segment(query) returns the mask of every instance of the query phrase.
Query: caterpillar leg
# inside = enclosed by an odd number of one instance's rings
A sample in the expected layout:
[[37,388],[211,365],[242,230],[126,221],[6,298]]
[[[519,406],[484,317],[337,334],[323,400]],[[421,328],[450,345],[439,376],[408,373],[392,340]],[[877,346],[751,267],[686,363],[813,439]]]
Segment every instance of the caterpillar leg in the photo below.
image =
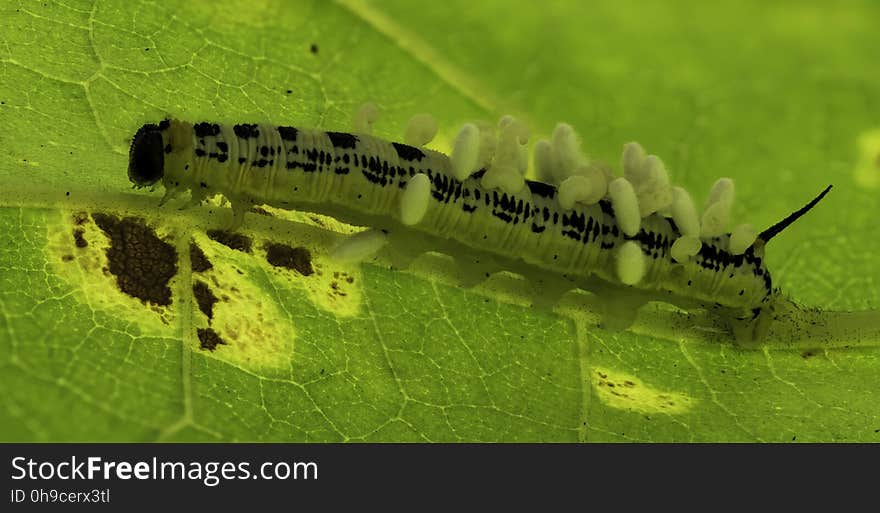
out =
[[597,291],[597,295],[601,306],[601,312],[602,318],[600,324],[601,328],[613,331],[621,331],[630,328],[634,323],[637,317],[639,309],[647,303],[647,299],[641,295],[633,291],[626,289],[613,293],[602,293],[602,291]]
[[224,229],[228,231],[236,231],[243,223],[245,213],[251,209],[250,204],[243,200],[235,199],[230,198],[231,206],[231,215],[224,224]]
[[457,273],[459,277],[461,287],[467,289],[472,288],[485,281],[493,274],[504,269],[500,266],[483,263],[481,266],[470,262],[466,262],[461,259],[456,260],[462,262],[459,266]]
[[392,268],[401,270],[410,268],[414,260],[426,251],[427,249],[418,236],[413,234],[399,231],[392,231],[386,235],[388,242],[382,254],[387,257],[391,264]]
[[208,195],[200,189],[198,190],[192,190],[190,198],[186,203],[179,208],[179,210],[184,210],[201,205]]
[[745,347],[753,347],[758,345],[765,340],[776,315],[776,310],[772,302],[766,306],[745,312],[739,315],[733,315],[729,317],[729,322],[731,330],[738,345]]
[[563,295],[577,288],[573,284],[565,283],[563,279],[552,283],[541,280],[529,279],[533,284],[534,292],[532,306],[535,308],[550,311],[559,303]]
[[158,206],[161,207],[165,205],[169,201],[170,201],[179,195],[182,191],[182,189],[177,187],[173,187],[167,186],[164,195],[160,200]]

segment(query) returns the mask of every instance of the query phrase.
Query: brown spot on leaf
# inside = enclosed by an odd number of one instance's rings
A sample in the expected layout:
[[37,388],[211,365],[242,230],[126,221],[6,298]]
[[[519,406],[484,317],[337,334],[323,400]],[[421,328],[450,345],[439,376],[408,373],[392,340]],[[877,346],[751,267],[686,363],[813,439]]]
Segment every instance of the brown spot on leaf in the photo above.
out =
[[84,229],[76,229],[73,233],[74,242],[77,248],[84,248],[88,246],[88,242],[84,239]]
[[69,262],[73,260],[74,259],[73,255],[67,254],[62,256],[62,261]]
[[177,254],[174,247],[158,238],[153,229],[147,226],[142,219],[128,217],[123,219],[103,213],[95,213],[92,217],[110,240],[110,247],[106,250],[109,272],[117,277],[117,285],[122,292],[147,302],[162,306],[170,305],[172,294],[168,284],[177,271]]
[[338,282],[334,281],[332,282],[331,283],[331,287],[332,291],[331,296],[335,294],[336,295],[340,297],[344,297],[348,295],[340,289]]
[[251,253],[252,241],[249,237],[239,234],[223,230],[209,230],[207,234],[209,238],[234,250]]
[[73,218],[74,224],[78,226],[84,224],[88,221],[88,214],[85,212],[78,212],[73,214]]
[[213,318],[213,306],[218,300],[207,284],[201,281],[196,281],[193,286],[193,293],[201,312],[207,316],[209,320]]
[[214,351],[218,345],[226,345],[226,342],[211,328],[197,328],[197,334],[200,341],[200,348],[203,350]]
[[211,269],[213,267],[212,264],[198,245],[193,242],[190,245],[190,258],[191,268],[193,272],[201,273]]
[[298,247],[294,248],[283,244],[273,243],[268,243],[265,248],[267,252],[266,260],[274,266],[292,269],[305,276],[311,275],[314,271],[311,264],[311,256],[309,250],[303,247]]
[[815,356],[815,352],[811,350],[808,350],[801,353],[801,357],[804,359],[808,359],[814,356]]
[[252,211],[257,214],[259,215],[268,216],[274,216],[270,212],[260,207],[253,207]]

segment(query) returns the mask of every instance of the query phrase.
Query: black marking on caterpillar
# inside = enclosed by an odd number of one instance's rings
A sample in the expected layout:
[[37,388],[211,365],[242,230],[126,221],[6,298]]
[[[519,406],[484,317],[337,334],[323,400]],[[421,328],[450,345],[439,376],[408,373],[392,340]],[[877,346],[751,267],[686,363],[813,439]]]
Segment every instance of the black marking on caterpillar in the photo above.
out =
[[202,138],[204,137],[215,136],[219,134],[220,128],[218,124],[212,123],[202,122],[194,125],[194,132],[196,136]]
[[260,133],[258,129],[256,124],[238,124],[233,127],[235,135],[242,139],[246,139],[259,137]]
[[529,180],[526,180],[526,184],[532,194],[538,195],[545,198],[551,199],[555,197],[557,190],[555,186],[541,182]]
[[296,141],[297,137],[297,129],[292,127],[286,126],[278,126],[277,130],[282,139],[286,141]]
[[356,135],[338,132],[327,132],[327,136],[329,137],[334,148],[349,149],[355,149],[358,140]]
[[392,145],[400,158],[406,161],[420,161],[425,157],[425,153],[419,149],[414,147],[399,143],[393,141]]
[[[608,198],[587,206],[578,204],[566,211],[559,207],[557,186],[529,180],[516,195],[482,187],[481,180],[487,171],[482,168],[461,181],[453,177],[448,155],[366,135],[257,124],[225,125],[207,122],[166,121],[142,126],[136,133],[130,150],[129,177],[136,186],[150,186],[161,180],[167,191],[163,201],[189,189],[196,204],[210,194],[223,194],[231,201],[238,223],[246,210],[257,203],[328,214],[350,224],[367,225],[389,232],[414,229],[438,241],[452,241],[470,249],[489,252],[536,269],[553,272],[589,289],[596,279],[620,290],[642,290],[664,300],[679,299],[713,308],[717,305],[739,313],[737,318],[756,316],[778,293],[764,264],[763,253],[765,243],[817,204],[830,187],[808,204],[760,234],[757,241],[739,256],[728,251],[730,234],[703,240],[699,252],[687,262],[677,262],[670,257],[671,244],[682,235],[673,221],[655,213],[641,220],[641,230],[629,237],[618,228],[615,210]],[[430,187],[425,218],[414,226],[403,226],[399,207],[408,182],[417,175],[426,175]],[[634,242],[646,257],[644,278],[632,287],[622,285],[615,269],[617,249]]]

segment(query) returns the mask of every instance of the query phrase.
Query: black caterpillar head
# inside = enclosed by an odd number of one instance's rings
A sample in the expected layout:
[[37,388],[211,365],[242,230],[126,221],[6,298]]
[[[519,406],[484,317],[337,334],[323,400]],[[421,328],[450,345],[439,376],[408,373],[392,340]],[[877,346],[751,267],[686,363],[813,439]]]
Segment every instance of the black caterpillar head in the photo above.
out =
[[151,124],[144,124],[137,132],[133,138],[129,156],[128,174],[130,181],[138,187],[150,186],[154,184],[164,176],[164,150],[161,125]]

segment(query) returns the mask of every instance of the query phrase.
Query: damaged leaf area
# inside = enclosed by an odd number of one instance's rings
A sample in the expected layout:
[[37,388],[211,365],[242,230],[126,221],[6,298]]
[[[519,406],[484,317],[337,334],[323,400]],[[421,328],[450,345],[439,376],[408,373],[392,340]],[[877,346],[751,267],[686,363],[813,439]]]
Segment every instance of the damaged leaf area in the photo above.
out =
[[775,283],[808,311],[876,312],[880,305],[876,228],[880,102],[875,73],[879,6],[868,2],[843,6],[700,3],[632,6],[610,1],[559,4],[553,10],[513,9],[501,1],[451,2],[422,10],[411,1],[311,3],[161,2],[137,4],[137,16],[120,0],[93,3],[12,1],[0,7],[0,428],[1,441],[376,441],[487,442],[880,441],[880,403],[876,399],[880,340],[830,346],[820,340],[743,349],[721,330],[667,304],[650,304],[639,312],[636,328],[620,332],[598,326],[605,298],[580,292],[554,306],[535,306],[541,285],[496,273],[473,288],[460,254],[420,254],[406,272],[393,259],[343,266],[328,257],[344,238],[365,228],[310,213],[257,204],[237,229],[228,231],[229,205],[217,197],[193,207],[181,196],[160,207],[163,187],[132,189],[126,172],[130,139],[139,126],[170,116],[193,122],[266,123],[347,132],[359,105],[373,101],[381,110],[372,134],[400,142],[408,120],[423,111],[435,116],[440,130],[429,148],[449,153],[463,122],[492,123],[508,112],[530,125],[531,141],[550,137],[558,121],[570,123],[583,137],[584,152],[619,172],[621,146],[634,139],[661,158],[677,181],[702,201],[717,176],[730,176],[737,185],[733,219],[764,229],[830,183],[835,187],[819,207],[767,246],[766,262]]
[[635,376],[624,374],[619,374],[612,370],[603,368],[592,368],[592,382],[597,398],[612,407],[632,411],[646,413],[663,413],[673,415],[678,415],[686,413],[691,409],[693,400],[682,394],[654,389],[644,384]]
[[307,248],[300,247],[294,248],[283,244],[271,243],[266,246],[266,257],[268,262],[274,266],[294,270],[304,276],[308,276],[313,275],[314,271],[311,265],[311,256]]
[[141,217],[122,217],[108,212],[72,212],[62,212],[48,228],[45,255],[51,272],[69,284],[81,298],[101,310],[113,310],[139,324],[146,332],[155,331],[162,324],[166,330],[175,320],[172,289],[176,287],[178,271],[178,255],[170,234],[160,234]]
[[177,253],[172,245],[158,238],[153,230],[146,226],[142,219],[130,218],[121,219],[104,213],[95,213],[92,217],[97,225],[107,237],[109,246],[106,250],[107,270],[116,277],[116,282],[120,291],[128,295],[159,306],[171,305],[171,290],[168,284],[177,272]]

